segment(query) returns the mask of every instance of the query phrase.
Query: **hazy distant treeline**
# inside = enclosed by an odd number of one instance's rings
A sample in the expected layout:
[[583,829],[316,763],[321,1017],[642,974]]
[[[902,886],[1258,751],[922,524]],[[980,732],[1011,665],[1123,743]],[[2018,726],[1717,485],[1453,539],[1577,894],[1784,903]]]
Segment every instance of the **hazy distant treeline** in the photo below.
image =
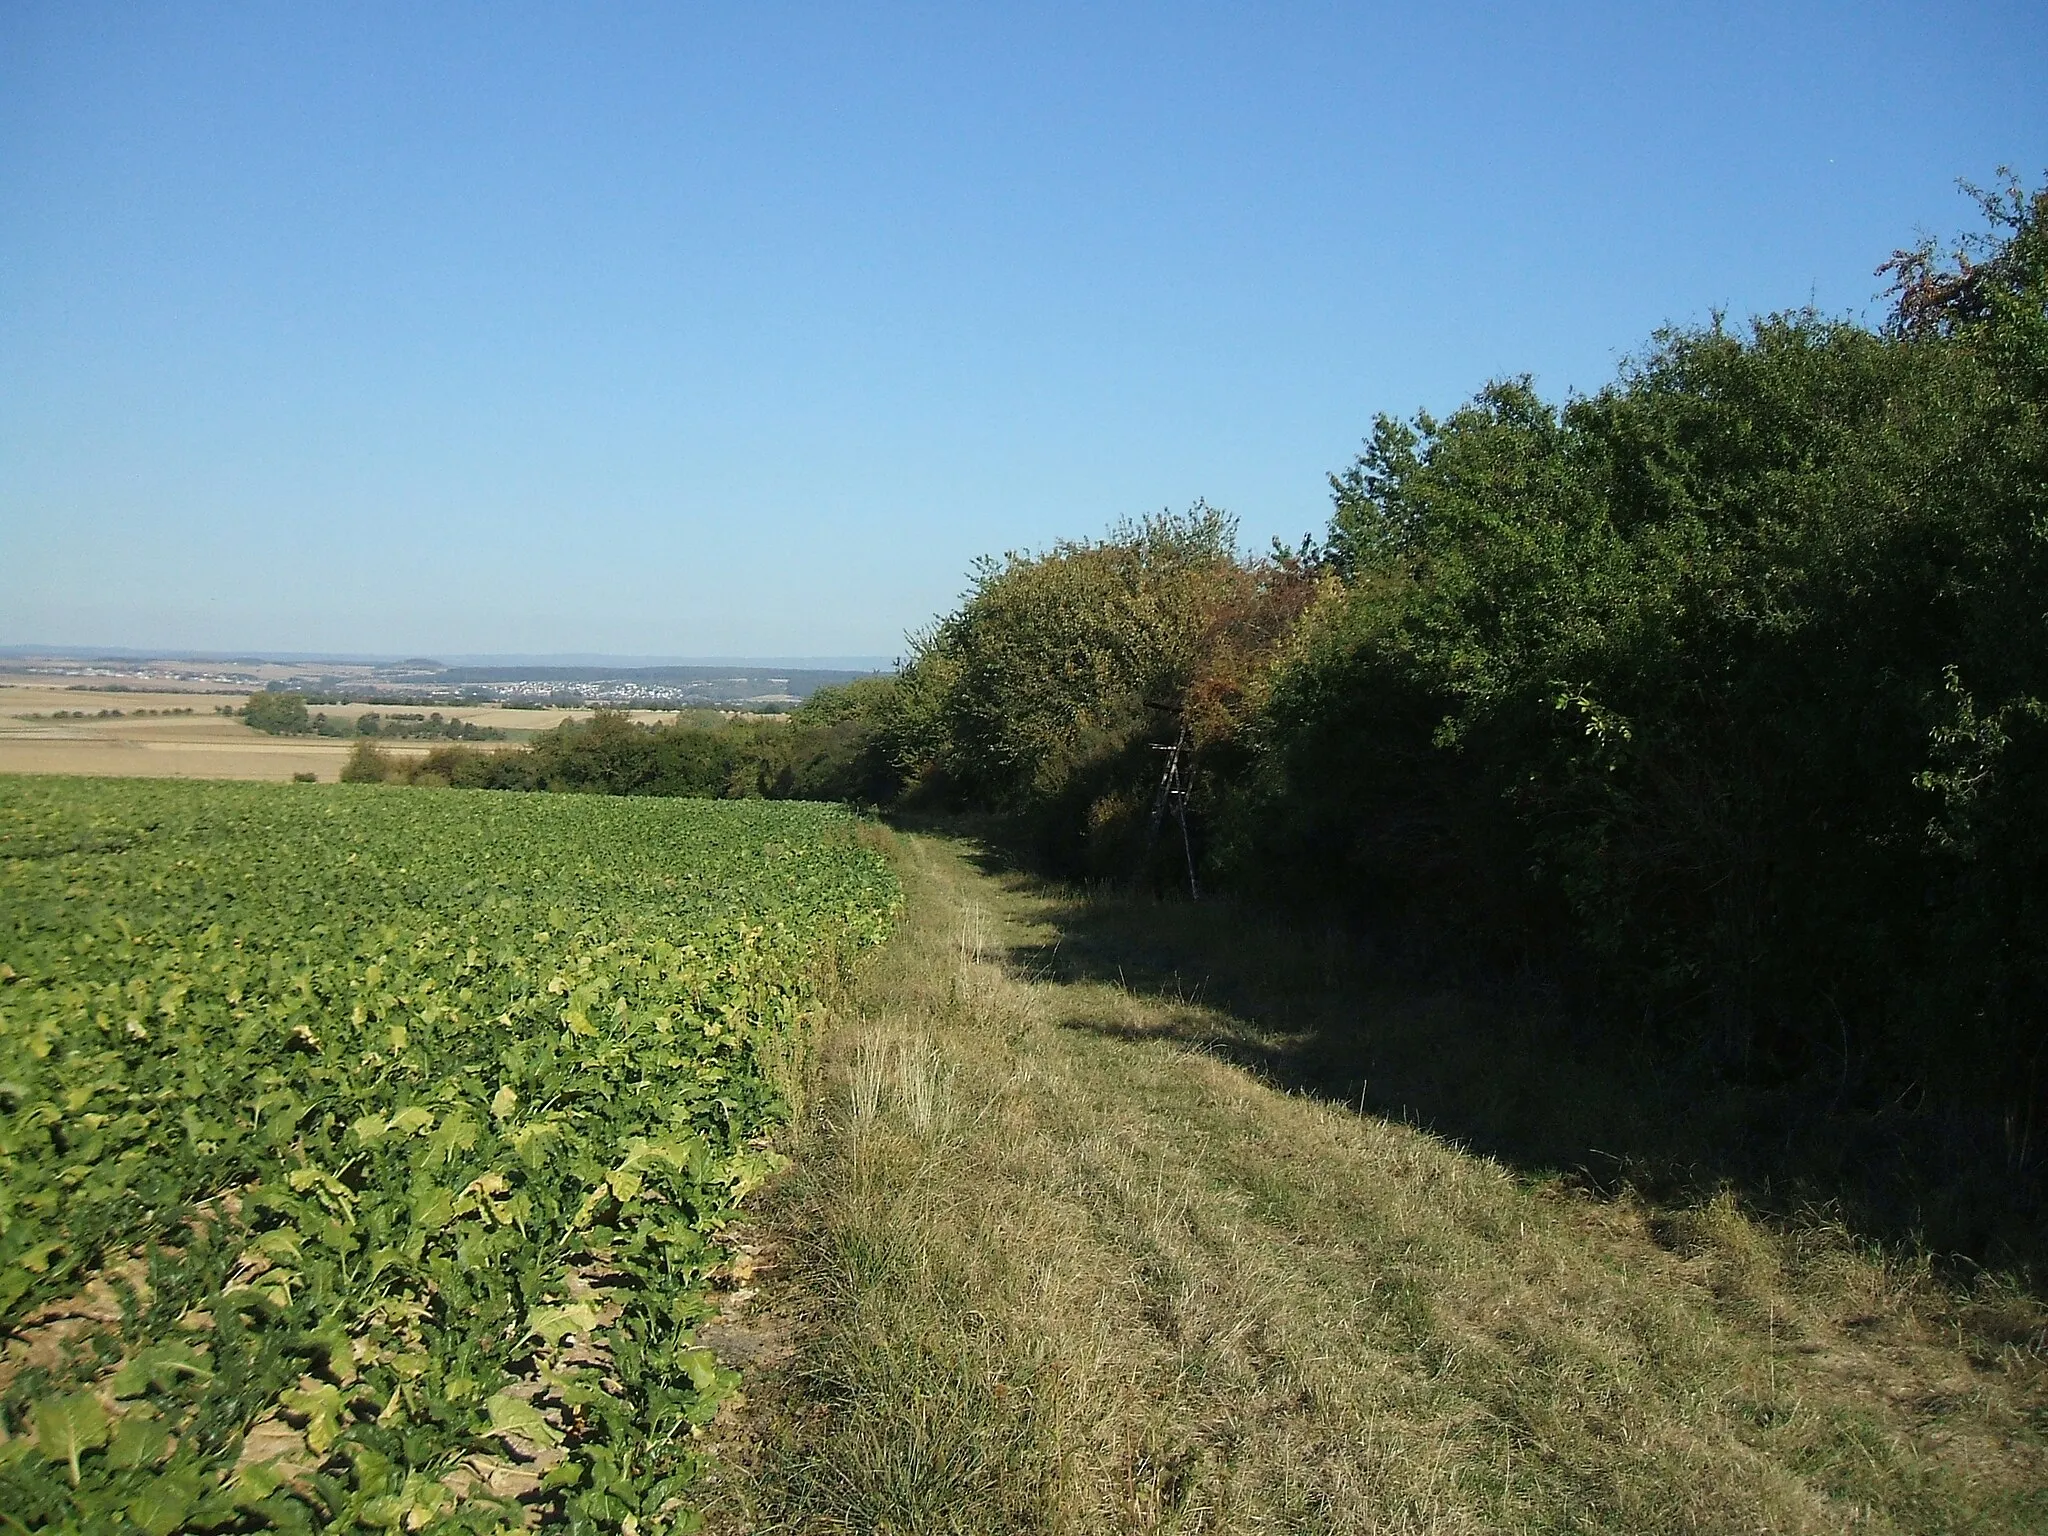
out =
[[586,720],[565,722],[522,748],[440,747],[420,757],[385,752],[376,741],[360,741],[343,771],[342,779],[474,788],[713,798],[778,798],[853,801],[873,806],[894,799],[901,785],[891,764],[880,756],[866,720],[875,695],[893,689],[893,679],[877,678],[819,692],[785,717],[738,715],[729,718],[709,711],[690,711],[666,721],[639,723],[622,711],[598,710]]
[[350,720],[334,720],[324,713],[312,713],[308,706],[321,700],[291,691],[264,690],[251,694],[244,705],[234,708],[222,706],[223,712],[238,716],[252,728],[276,735],[316,735],[326,737],[379,737],[385,739],[438,739],[454,741],[504,740],[505,732],[434,712],[367,711]]
[[1379,418],[1359,459],[1332,479],[1335,510],[1323,535],[1248,559],[1228,518],[1203,506],[979,566],[962,606],[920,634],[899,676],[819,694],[784,723],[643,729],[612,715],[555,731],[522,754],[437,753],[418,771],[445,782],[651,793],[807,795],[1005,812],[1058,868],[1097,878],[1177,878],[1179,833],[1147,854],[1164,748],[1181,739],[1191,752],[1190,841],[1205,879],[1244,892],[1315,901],[1560,976],[1633,1031],[1743,1073],[1831,1075],[1844,1095],[1985,1105],[2013,1173],[2039,1168],[2048,1102],[2048,194],[2010,184],[1983,198],[1989,232],[1957,252],[1913,249],[1886,263],[1895,302],[1877,328],[1805,312],[1661,333],[1597,395],[1548,402],[1523,379],[1492,384],[1449,417]]

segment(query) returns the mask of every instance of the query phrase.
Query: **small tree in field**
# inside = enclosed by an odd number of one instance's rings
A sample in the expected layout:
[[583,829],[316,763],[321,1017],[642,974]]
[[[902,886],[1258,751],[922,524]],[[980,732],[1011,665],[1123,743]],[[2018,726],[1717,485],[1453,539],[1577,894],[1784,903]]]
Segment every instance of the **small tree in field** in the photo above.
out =
[[313,728],[303,695],[295,693],[261,691],[251,695],[243,711],[244,721],[251,727],[272,734],[305,734]]

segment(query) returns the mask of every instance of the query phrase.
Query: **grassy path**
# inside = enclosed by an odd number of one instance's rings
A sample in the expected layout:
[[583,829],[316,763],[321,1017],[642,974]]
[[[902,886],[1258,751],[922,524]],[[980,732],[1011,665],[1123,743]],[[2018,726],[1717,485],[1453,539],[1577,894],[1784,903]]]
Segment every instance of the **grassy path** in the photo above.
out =
[[1073,895],[982,872],[961,843],[916,836],[896,849],[912,902],[904,929],[864,977],[851,1016],[830,1044],[795,1169],[765,1213],[761,1336],[788,1332],[795,1353],[751,1381],[716,1516],[728,1529],[918,1532],[2012,1531],[2048,1529],[2048,1381],[2036,1338],[1984,1324],[1985,1304],[1951,1296],[1914,1268],[1881,1262],[1837,1233],[1771,1234],[1725,1200],[1677,1210],[1591,1197],[1507,1169],[1405,1125],[1278,1089],[1195,1042],[1242,1035],[1244,1017],[1056,962]]

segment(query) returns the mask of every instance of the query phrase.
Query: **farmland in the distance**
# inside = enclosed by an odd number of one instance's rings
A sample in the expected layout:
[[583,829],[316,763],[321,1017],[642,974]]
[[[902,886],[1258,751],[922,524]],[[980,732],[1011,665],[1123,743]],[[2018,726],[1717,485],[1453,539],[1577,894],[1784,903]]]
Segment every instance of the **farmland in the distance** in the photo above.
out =
[[[312,773],[322,782],[334,782],[354,742],[349,737],[272,736],[217,712],[220,706],[244,704],[249,691],[92,691],[0,674],[0,774],[75,774],[112,777],[287,780],[295,773]],[[438,706],[469,723],[500,730],[514,743],[568,720],[587,718],[589,710],[452,705]],[[378,703],[320,707],[336,721],[350,724]],[[424,754],[432,742],[392,741],[383,750],[399,756]],[[394,707],[422,710],[436,706],[402,705]]]
[[689,1504],[694,1429],[712,1414],[730,1377],[694,1339],[733,1204],[769,1169],[761,1137],[782,1112],[779,1064],[799,1049],[824,978],[888,929],[899,899],[895,878],[845,814],[825,806],[111,780],[0,778],[0,1329],[0,1506],[12,1529],[501,1528],[546,1513],[585,1529],[670,1524]]

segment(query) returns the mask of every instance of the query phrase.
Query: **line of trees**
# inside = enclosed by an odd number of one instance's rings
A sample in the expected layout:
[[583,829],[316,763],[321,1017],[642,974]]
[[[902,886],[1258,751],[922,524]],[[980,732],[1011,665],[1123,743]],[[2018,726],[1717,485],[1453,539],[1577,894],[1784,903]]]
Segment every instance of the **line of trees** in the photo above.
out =
[[1280,900],[1309,899],[1552,975],[1644,1043],[1752,1081],[1828,1081],[1840,1102],[1947,1106],[1975,1126],[1976,1152],[2038,1194],[2048,1131],[2048,193],[2010,183],[1980,198],[1988,228],[1958,249],[1896,252],[1890,313],[1876,328],[1807,311],[1663,332],[1596,395],[1549,402],[1523,378],[1494,383],[1448,417],[1380,418],[1357,461],[1332,478],[1333,515],[1325,535],[1258,560],[1236,556],[1228,523],[1205,509],[982,567],[963,607],[920,637],[879,727],[909,792],[1016,813],[1063,868],[1102,878],[1133,867],[1165,744],[1185,728],[1197,762],[1191,808],[1207,881]]
[[2011,181],[1980,197],[1987,229],[1951,252],[1924,245],[1892,256],[1890,313],[1876,328],[1807,311],[1663,332],[1597,394],[1550,402],[1524,378],[1495,382],[1449,416],[1380,417],[1356,462],[1332,477],[1333,515],[1323,535],[1246,557],[1229,518],[1204,505],[978,566],[961,607],[916,636],[896,676],[817,695],[783,723],[647,728],[610,715],[550,733],[525,754],[436,753],[427,781],[636,793],[802,795],[1001,812],[1061,871],[1097,878],[1143,878],[1163,746],[1182,742],[1194,767],[1186,810],[1204,882],[1285,901],[1306,899],[1560,977],[1626,1030],[1735,1074],[1832,1079],[1848,1099],[1974,1106],[2010,1175],[2037,1181],[2048,1131],[2048,243],[2048,195]]
[[24,720],[105,719],[181,716],[193,714],[192,707],[174,707],[161,709],[151,708],[124,710],[117,708],[103,708],[96,711],[76,710],[57,710],[46,715],[39,712],[24,714],[16,717]]
[[345,782],[405,783],[417,786],[717,798],[781,798],[853,801],[871,806],[893,800],[901,786],[872,729],[876,695],[893,690],[893,679],[879,678],[820,693],[787,717],[725,716],[693,709],[668,720],[640,722],[624,711],[600,710],[541,734],[527,747],[491,750],[448,745],[422,755],[402,756],[382,750],[376,739],[359,741],[341,775]]
[[252,693],[240,708],[222,707],[224,712],[236,714],[251,728],[275,735],[317,735],[325,737],[380,737],[386,739],[431,739],[474,742],[506,739],[504,731],[435,713],[391,713],[365,712],[352,721],[334,721],[325,712],[312,713],[307,706],[321,700],[291,691],[267,690]]

